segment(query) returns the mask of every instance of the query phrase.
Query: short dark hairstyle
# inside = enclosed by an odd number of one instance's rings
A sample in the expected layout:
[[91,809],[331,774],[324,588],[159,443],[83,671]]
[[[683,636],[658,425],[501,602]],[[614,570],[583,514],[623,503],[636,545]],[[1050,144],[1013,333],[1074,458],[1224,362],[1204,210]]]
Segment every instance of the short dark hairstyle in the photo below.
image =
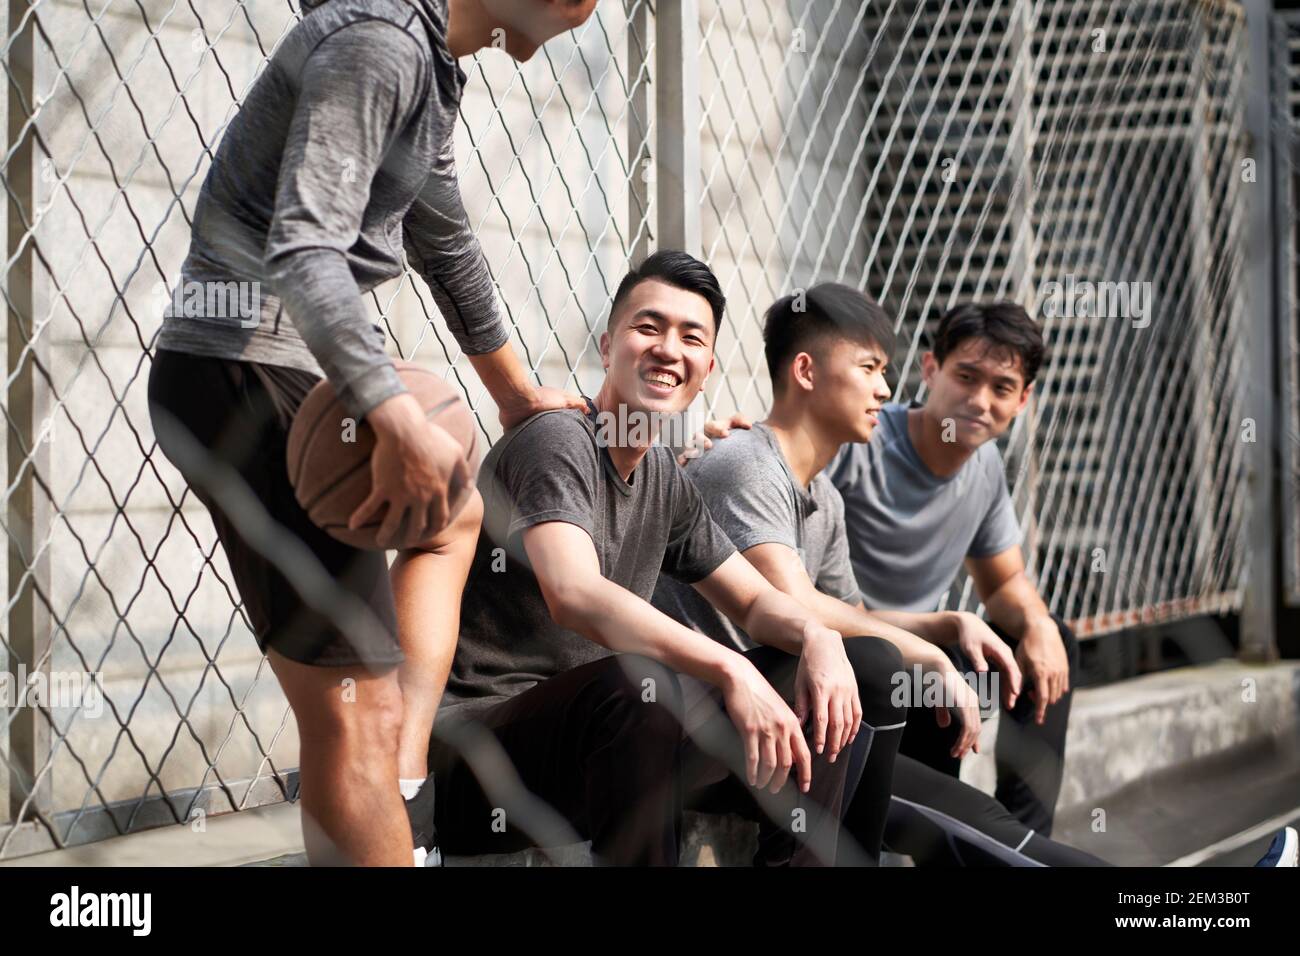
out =
[[678,288],[701,295],[708,303],[713,314],[715,338],[720,328],[725,302],[725,297],[715,275],[707,265],[689,254],[678,250],[659,250],[631,269],[620,282],[611,305],[608,325],[612,327],[614,317],[620,304],[640,282],[652,279],[657,279]]
[[855,288],[840,283],[823,283],[776,300],[766,312],[763,333],[766,360],[774,391],[783,389],[783,371],[796,355],[834,339],[845,339],[879,347],[887,359],[892,356],[895,345],[895,332],[889,316],[879,304]]
[[1006,300],[989,303],[960,303],[943,314],[933,341],[932,351],[940,364],[968,338],[981,338],[987,340],[991,349],[1009,357],[1019,357],[1026,387],[1033,382],[1048,353],[1039,327],[1021,305]]

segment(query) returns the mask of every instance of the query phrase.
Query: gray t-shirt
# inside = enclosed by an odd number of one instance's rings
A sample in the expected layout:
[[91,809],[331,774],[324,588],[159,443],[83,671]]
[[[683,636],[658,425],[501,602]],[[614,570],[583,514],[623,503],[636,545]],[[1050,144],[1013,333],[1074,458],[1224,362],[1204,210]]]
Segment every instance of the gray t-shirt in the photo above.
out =
[[361,294],[402,273],[402,246],[411,264],[423,276],[447,326],[467,355],[494,351],[508,340],[485,261],[462,204],[455,170],[452,135],[465,77],[446,46],[447,0],[332,0],[314,9],[283,38],[223,135],[194,207],[190,249],[164,315],[157,348],[283,366],[328,376],[348,411],[358,419],[386,398],[405,391],[385,351],[383,327],[368,320]]
[[[711,450],[687,463],[686,471],[716,521],[740,552],[767,542],[794,548],[818,590],[852,604],[858,601],[845,531],[843,501],[823,471],[804,489],[793,476],[772,431],[761,422],[748,431],[735,429],[728,438],[715,442]],[[686,587],[671,578],[661,577],[652,599],[656,607],[698,631],[741,652],[758,646],[752,639],[690,587]]]
[[653,445],[625,483],[606,450],[598,445],[594,414],[565,410],[539,413],[505,434],[484,459],[478,482],[484,501],[484,522],[462,602],[460,638],[439,719],[473,715],[552,676],[609,655],[611,651],[553,622],[522,544],[522,531],[534,525],[559,520],[585,529],[594,543],[602,576],[648,601],[661,571],[687,583],[703,580],[736,550],[710,516],[697,490],[681,471],[668,447]]
[[879,426],[868,442],[845,445],[825,471],[843,496],[850,551],[858,585],[867,608],[919,611],[935,611],[967,557],[981,558],[998,554],[1021,542],[1021,532],[1007,487],[1003,462],[994,441],[985,442],[952,478],[937,478],[918,456],[907,431],[908,406],[892,402],[883,407]]

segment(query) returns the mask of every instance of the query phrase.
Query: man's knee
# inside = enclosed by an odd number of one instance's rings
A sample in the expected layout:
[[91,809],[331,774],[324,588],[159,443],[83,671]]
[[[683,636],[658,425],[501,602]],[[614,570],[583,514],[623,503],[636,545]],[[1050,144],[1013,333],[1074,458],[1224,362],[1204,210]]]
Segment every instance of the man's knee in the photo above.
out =
[[394,674],[382,679],[358,680],[349,676],[340,677],[336,690],[326,692],[337,697],[326,701],[309,716],[300,717],[298,721],[300,741],[305,748],[339,752],[364,764],[383,764],[396,756],[403,713],[402,694]]
[[905,703],[896,700],[895,689],[898,685],[898,675],[905,673],[902,655],[892,643],[878,637],[853,637],[844,641],[846,652],[857,679],[864,720],[873,727],[885,726],[905,720],[907,709]]
[[472,555],[479,536],[484,512],[484,504],[480,493],[477,488],[471,488],[471,492],[459,511],[445,527],[436,530],[414,550],[438,553],[449,553],[455,550],[466,551]]
[[643,753],[656,741],[663,740],[669,750],[675,749],[681,738],[682,710],[681,684],[674,671],[658,662],[636,654],[618,654],[601,670],[593,689],[600,699],[593,717],[599,718],[592,730],[602,737],[634,737],[636,749]]
[[626,726],[674,736],[680,735],[684,709],[680,680],[674,671],[661,663],[639,655],[621,654],[613,658],[613,664],[605,671],[603,683],[609,706],[621,714]]

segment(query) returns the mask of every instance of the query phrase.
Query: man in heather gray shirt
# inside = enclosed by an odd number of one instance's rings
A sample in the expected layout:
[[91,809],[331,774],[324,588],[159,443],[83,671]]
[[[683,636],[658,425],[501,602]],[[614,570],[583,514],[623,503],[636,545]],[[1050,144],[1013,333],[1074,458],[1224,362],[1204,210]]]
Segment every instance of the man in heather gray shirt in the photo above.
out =
[[[349,519],[352,528],[378,519],[380,545],[427,534],[427,560],[439,563],[434,597],[454,603],[479,524],[477,494],[451,523],[450,496],[466,477],[462,449],[444,430],[428,423],[385,352],[383,329],[367,320],[361,295],[402,271],[401,250],[426,281],[448,327],[497,403],[506,428],[546,408],[582,407],[579,397],[532,385],[510,347],[489,274],[461,202],[453,164],[452,132],[465,78],[455,59],[504,41],[507,54],[526,61],[545,40],[585,22],[596,2],[587,0],[303,0],[304,19],[284,37],[224,134],[195,204],[191,245],[164,319],[149,380],[149,404],[158,442],[211,514],[257,637],[298,719],[304,834],[312,863],[408,864],[431,848],[431,834],[413,831],[401,800],[419,795],[436,699],[438,661],[449,656],[455,639],[454,609],[444,608],[438,629],[399,639],[386,555],[346,547],[315,526],[297,504],[286,473],[285,442],[292,417],[305,395],[324,375],[353,419],[374,429],[371,494]],[[298,591],[305,572],[284,564],[288,554],[312,556],[326,592],[340,595],[358,610],[347,627]],[[263,528],[280,531],[268,546]]]
[[[807,483],[799,482],[792,474],[772,428],[760,422],[749,431],[736,433],[684,467],[716,520],[740,553],[774,543],[796,554],[809,573],[817,591],[854,606],[861,600],[850,562],[848,543],[844,530],[844,503],[825,473],[819,470]],[[715,639],[743,651],[755,646],[750,638],[693,592],[661,577],[655,590],[654,605]]]

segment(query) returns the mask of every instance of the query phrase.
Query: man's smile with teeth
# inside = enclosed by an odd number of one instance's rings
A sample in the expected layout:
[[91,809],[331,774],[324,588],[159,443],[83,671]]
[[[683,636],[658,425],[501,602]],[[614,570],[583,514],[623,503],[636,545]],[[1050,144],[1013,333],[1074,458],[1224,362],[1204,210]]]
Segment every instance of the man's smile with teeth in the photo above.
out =
[[679,383],[680,379],[675,373],[664,371],[655,371],[648,373],[644,376],[646,380],[671,387],[675,387]]

